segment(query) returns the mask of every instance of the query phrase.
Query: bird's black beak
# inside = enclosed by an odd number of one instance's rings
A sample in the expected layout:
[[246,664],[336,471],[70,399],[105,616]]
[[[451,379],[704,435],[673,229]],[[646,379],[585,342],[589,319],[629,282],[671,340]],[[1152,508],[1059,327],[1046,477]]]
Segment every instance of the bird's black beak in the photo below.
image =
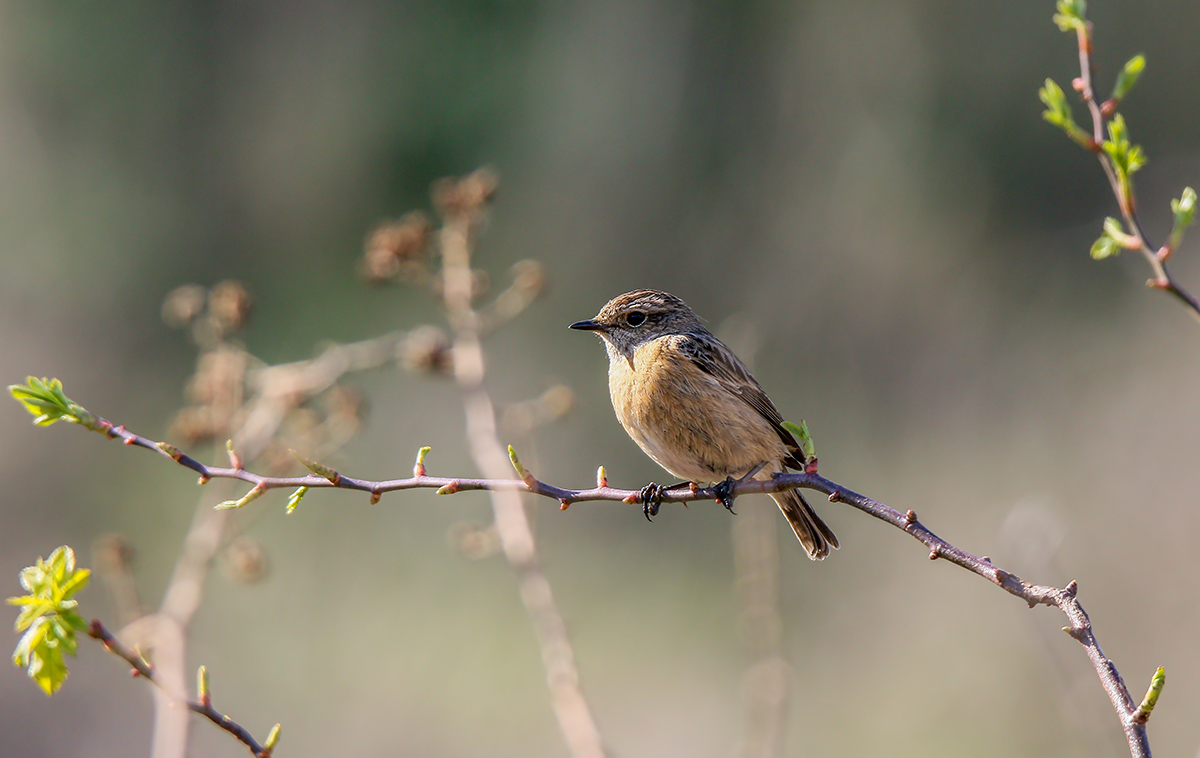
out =
[[607,331],[607,326],[597,321],[589,319],[576,322],[569,325],[570,329],[584,330],[588,331],[601,332]]

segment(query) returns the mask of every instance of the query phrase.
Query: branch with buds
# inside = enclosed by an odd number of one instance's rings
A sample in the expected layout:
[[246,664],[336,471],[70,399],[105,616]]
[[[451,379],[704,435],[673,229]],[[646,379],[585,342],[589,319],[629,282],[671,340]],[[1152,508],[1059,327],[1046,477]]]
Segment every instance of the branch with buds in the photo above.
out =
[[[1066,615],[1069,623],[1062,629],[1083,646],[1121,722],[1133,758],[1147,758],[1151,755],[1145,726],[1164,683],[1162,668],[1156,674],[1147,695],[1140,704],[1135,703],[1116,667],[1100,648],[1089,618],[1077,598],[1077,584],[1073,581],[1063,588],[1027,583],[1012,573],[994,565],[987,556],[976,556],[951,544],[922,524],[913,510],[902,512],[818,475],[815,458],[803,473],[776,474],[769,480],[742,479],[720,488],[686,484],[657,491],[662,503],[732,500],[742,495],[777,492],[798,488],[811,489],[826,494],[830,502],[844,503],[898,528],[926,546],[930,560],[942,559],[982,577],[1032,606],[1041,605],[1056,607]],[[412,489],[435,489],[440,496],[469,491],[522,492],[557,500],[563,510],[575,502],[614,501],[645,506],[643,490],[628,490],[611,487],[604,466],[598,468],[595,488],[567,489],[541,481],[523,465],[510,445],[509,458],[517,479],[488,479],[429,476],[425,462],[430,449],[425,446],[418,451],[411,478],[384,480],[367,480],[347,476],[318,462],[300,459],[310,473],[299,477],[273,477],[260,475],[235,465],[228,467],[209,467],[166,443],[149,440],[90,413],[64,396],[58,381],[30,378],[27,385],[9,387],[12,394],[38,416],[37,423],[47,423],[47,417],[72,421],[108,437],[121,439],[126,444],[154,451],[199,474],[201,484],[217,478],[238,479],[254,485],[240,500],[223,502],[218,508],[241,508],[273,489],[297,488],[288,503],[289,513],[310,488],[336,488],[367,492],[375,503],[387,492]]]
[[[200,666],[197,675],[197,695],[195,700],[186,699],[177,693],[168,692],[191,711],[201,715],[245,744],[255,758],[270,758],[278,742],[281,731],[281,724],[275,724],[264,741],[260,744],[247,729],[212,706],[207,670],[205,666]],[[154,669],[145,659],[116,639],[100,621],[92,620],[87,631],[89,636],[102,642],[107,650],[128,663],[135,675],[141,677],[165,690]]]
[[1058,0],[1054,20],[1061,30],[1076,34],[1081,74],[1073,80],[1072,87],[1078,93],[1090,115],[1092,127],[1090,133],[1076,123],[1062,88],[1049,78],[1038,95],[1047,108],[1042,117],[1061,128],[1069,138],[1097,156],[1117,200],[1125,225],[1111,217],[1105,219],[1102,234],[1092,246],[1091,254],[1094,259],[1108,258],[1123,249],[1138,250],[1149,265],[1153,274],[1146,285],[1170,294],[1186,305],[1195,317],[1200,321],[1200,301],[1177,281],[1168,270],[1167,261],[1181,245],[1186,228],[1193,223],[1197,196],[1193,188],[1185,187],[1180,197],[1171,201],[1174,224],[1167,240],[1161,247],[1151,244],[1138,217],[1138,209],[1132,181],[1134,173],[1145,164],[1146,159],[1143,149],[1130,141],[1126,124],[1117,108],[1135,85],[1145,66],[1145,58],[1140,54],[1126,62],[1117,78],[1111,96],[1101,103],[1097,99],[1093,84],[1093,27],[1086,17],[1085,0]]

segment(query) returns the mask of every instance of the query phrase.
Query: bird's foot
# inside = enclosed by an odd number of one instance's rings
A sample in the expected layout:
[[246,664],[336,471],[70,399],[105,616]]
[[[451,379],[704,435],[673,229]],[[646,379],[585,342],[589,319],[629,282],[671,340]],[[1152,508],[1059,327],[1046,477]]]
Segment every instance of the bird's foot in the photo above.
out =
[[652,517],[658,515],[664,492],[667,488],[652,482],[641,489],[639,497],[642,504],[643,513],[648,521],[652,521]]
[[717,501],[721,503],[731,514],[737,515],[732,509],[733,501],[733,487],[741,480],[735,480],[732,476],[728,476],[724,481],[714,484],[712,489]]

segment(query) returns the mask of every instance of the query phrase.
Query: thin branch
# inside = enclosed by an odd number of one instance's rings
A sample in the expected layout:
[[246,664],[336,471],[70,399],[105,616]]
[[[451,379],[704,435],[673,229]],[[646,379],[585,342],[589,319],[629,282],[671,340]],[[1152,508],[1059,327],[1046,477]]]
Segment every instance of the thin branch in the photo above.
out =
[[190,700],[180,691],[168,690],[155,668],[139,655],[125,646],[110,633],[99,620],[93,620],[90,624],[88,631],[89,636],[102,642],[107,650],[128,663],[137,675],[156,685],[171,701],[185,705],[188,710],[203,716],[220,728],[226,731],[247,747],[255,758],[269,758],[273,750],[273,746],[267,746],[258,742],[249,731],[227,715],[215,709],[206,693],[202,700]]
[[1167,268],[1167,261],[1172,252],[1169,243],[1159,247],[1150,243],[1138,216],[1136,199],[1133,189],[1131,176],[1123,185],[1111,157],[1103,148],[1105,124],[1115,112],[1117,102],[1112,100],[1098,103],[1093,86],[1093,28],[1091,22],[1085,22],[1076,28],[1080,68],[1080,76],[1073,82],[1089,112],[1092,122],[1092,137],[1086,147],[1096,155],[1104,171],[1124,218],[1132,233],[1133,242],[1152,270],[1154,276],[1147,281],[1147,285],[1169,293],[1187,306],[1196,319],[1200,321],[1200,301],[1180,284]]
[[[1099,646],[1086,613],[1076,597],[1076,583],[1060,588],[1024,582],[1016,575],[948,543],[919,522],[914,511],[901,512],[812,472],[777,474],[770,480],[741,480],[732,486],[731,497],[804,488],[823,492],[831,501],[847,504],[900,529],[928,547],[930,559],[944,559],[986,579],[1031,605],[1055,606],[1067,616],[1070,625],[1063,629],[1083,646],[1123,725],[1133,758],[1147,758],[1151,755],[1144,722],[1134,716],[1139,711],[1115,666]],[[266,477],[241,469],[208,467],[170,447],[148,440],[100,419],[103,429],[109,436],[122,438],[128,444],[154,450],[201,474],[201,481],[213,478],[232,478],[250,482],[262,490],[297,487],[333,487],[367,492],[376,497],[387,492],[431,487],[443,495],[475,490],[498,492],[524,492],[557,500],[563,510],[573,503],[593,501],[616,501],[640,505],[641,491],[612,488],[603,477],[594,489],[564,489],[539,480],[521,467],[521,479],[488,479],[433,477],[426,475],[424,463],[419,461],[411,478],[376,481],[352,478],[330,471],[328,476]],[[717,500],[713,488],[684,485],[662,491],[662,503]]]
[[[160,688],[155,693],[154,758],[172,758],[185,756],[188,724],[174,704],[170,691],[182,691],[187,677],[186,650],[186,630],[201,601],[205,581],[213,558],[225,543],[230,519],[228,512],[214,510],[203,502],[197,509],[158,612],[140,619],[129,628],[146,639],[155,652]],[[239,451],[248,459],[255,459],[276,435],[288,413],[309,399],[332,388],[345,374],[376,368],[394,361],[405,333],[395,332],[354,343],[329,345],[315,358],[246,371],[249,360],[236,360],[237,371],[226,379],[231,391],[230,403],[247,410],[233,437],[238,441]],[[248,388],[251,396],[247,402],[244,395]],[[210,349],[220,348],[220,341]]]

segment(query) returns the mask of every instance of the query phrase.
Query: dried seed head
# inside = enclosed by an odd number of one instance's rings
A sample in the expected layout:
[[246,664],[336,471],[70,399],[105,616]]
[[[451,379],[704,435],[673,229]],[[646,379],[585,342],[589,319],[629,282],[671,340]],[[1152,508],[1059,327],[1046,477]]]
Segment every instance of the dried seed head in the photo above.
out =
[[435,182],[432,191],[434,205],[440,215],[445,218],[462,214],[470,216],[479,213],[493,197],[497,189],[499,180],[498,174],[490,168],[483,167],[460,179],[444,178]]
[[226,547],[224,554],[226,571],[232,580],[245,584],[253,584],[263,580],[269,574],[269,562],[264,549],[258,541],[250,537],[243,535],[236,538]]
[[236,332],[244,326],[252,310],[252,302],[249,292],[242,283],[232,280],[227,280],[217,284],[210,292],[208,299],[209,314],[219,332],[225,334]]
[[165,297],[162,307],[162,318],[165,324],[172,328],[181,328],[191,323],[203,313],[205,306],[206,292],[203,287],[193,284],[187,284],[175,288]]

